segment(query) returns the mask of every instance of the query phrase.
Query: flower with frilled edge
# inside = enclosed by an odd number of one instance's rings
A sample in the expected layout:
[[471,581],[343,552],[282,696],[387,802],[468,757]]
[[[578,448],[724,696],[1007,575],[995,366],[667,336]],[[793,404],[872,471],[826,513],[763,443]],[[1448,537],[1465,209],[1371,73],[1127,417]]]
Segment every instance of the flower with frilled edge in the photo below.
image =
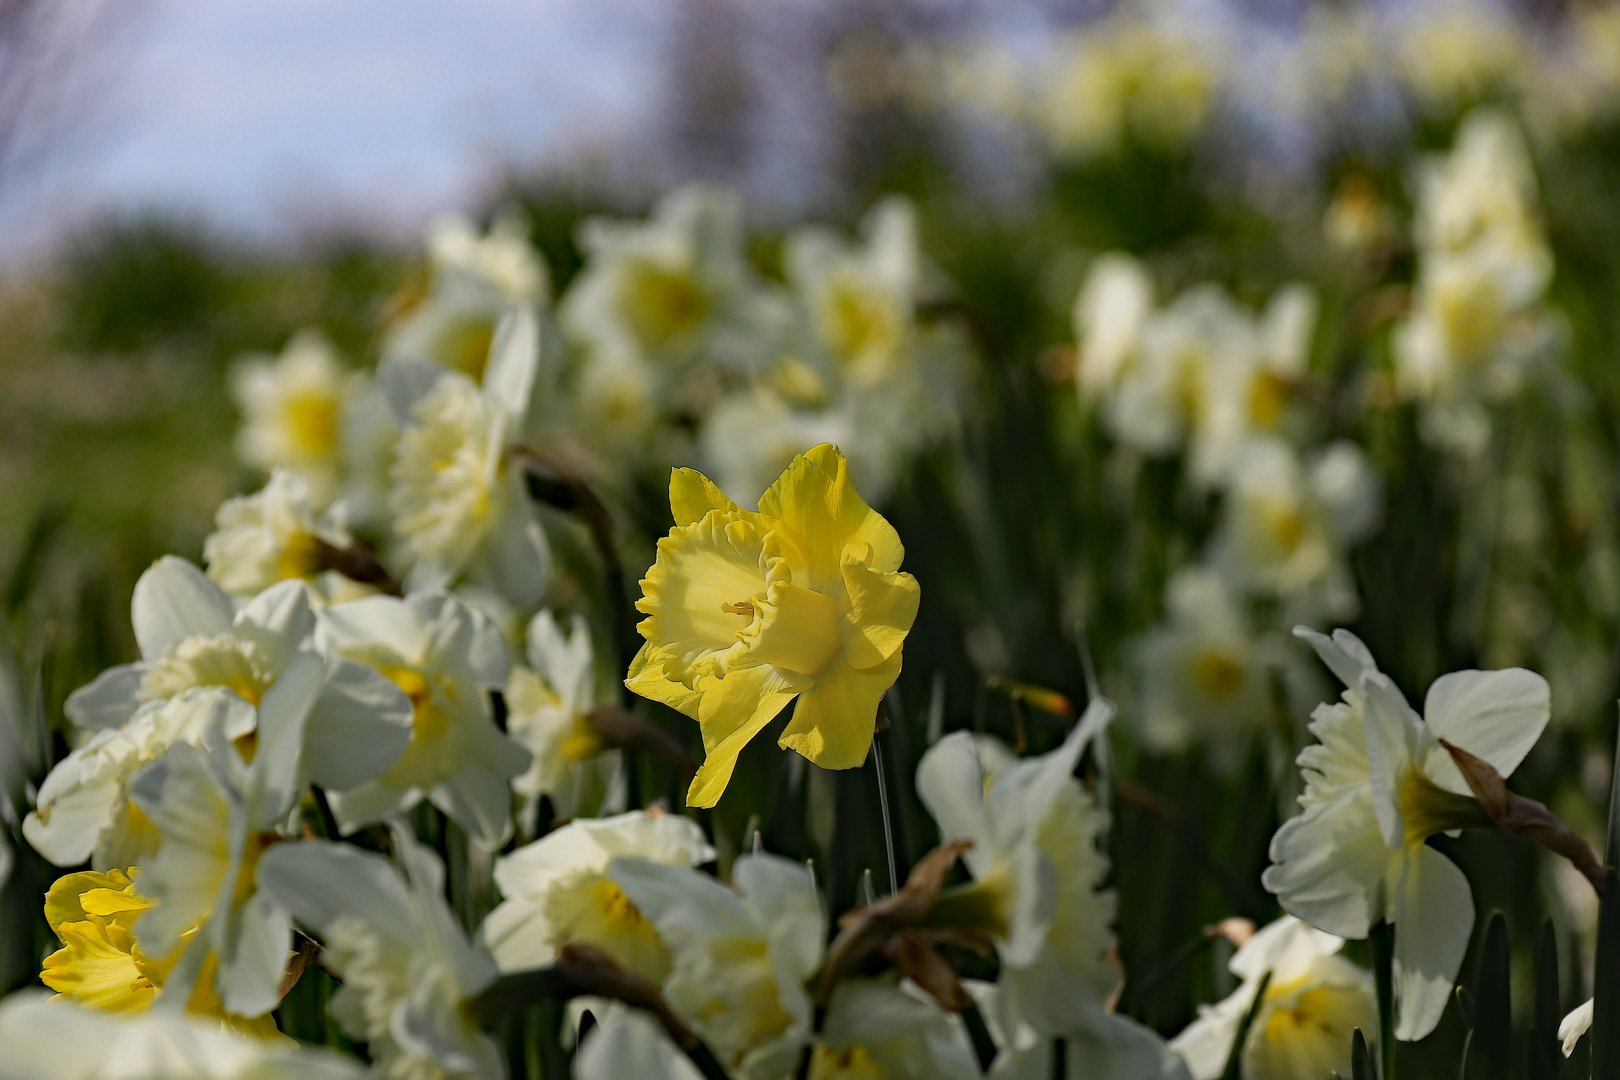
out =
[[758,512],[744,511],[695,470],[675,469],[670,488],[675,527],[661,540],[637,607],[648,616],[637,628],[646,641],[632,663],[625,686],[699,720],[707,757],[688,790],[688,805],[712,807],[723,793],[742,747],[796,697],[796,712],[778,742],[793,750],[825,769],[849,769],[863,764],[874,736],[876,707],[901,670],[902,645],[916,615],[920,590],[914,577],[898,571],[904,550],[892,525],[865,504],[848,480],[846,459],[834,446],[825,443],[798,457],[759,501]]
[[1364,938],[1379,919],[1394,925],[1393,977],[1397,1011],[1395,1038],[1408,1042],[1429,1035],[1441,1018],[1465,954],[1475,915],[1468,880],[1454,862],[1425,842],[1430,836],[1489,821],[1441,741],[1445,740],[1487,761],[1502,777],[1511,774],[1538,739],[1550,716],[1550,691],[1545,678],[1523,669],[1454,672],[1440,677],[1428,689],[1421,718],[1356,637],[1341,628],[1331,638],[1300,626],[1294,633],[1307,641],[1347,688],[1340,703],[1318,705],[1309,728],[1322,742],[1304,749],[1297,759],[1306,783],[1300,811],[1274,834],[1263,882],[1285,910],[1317,928],[1346,938]]
[[493,877],[506,899],[486,919],[480,935],[504,972],[551,964],[563,943],[580,942],[602,948],[621,966],[657,984],[669,971],[669,954],[654,927],[607,872],[614,857],[633,857],[659,864],[690,868],[715,857],[696,822],[676,815],[633,811],[609,818],[577,820],[497,860]]

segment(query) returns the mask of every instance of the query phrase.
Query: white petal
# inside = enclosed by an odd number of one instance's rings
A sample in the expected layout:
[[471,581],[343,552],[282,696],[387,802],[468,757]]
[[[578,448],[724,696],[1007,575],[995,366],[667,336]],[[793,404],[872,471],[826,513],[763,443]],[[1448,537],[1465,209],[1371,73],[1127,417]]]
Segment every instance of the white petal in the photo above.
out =
[[574,1063],[574,1080],[626,1080],[631,1077],[649,1080],[702,1080],[702,1075],[686,1056],[670,1040],[656,1020],[647,1014],[613,1003],[602,1010],[597,1028],[582,1044]]
[[1395,916],[1394,983],[1398,1009],[1395,1037],[1403,1041],[1420,1040],[1435,1029],[1448,1003],[1468,945],[1475,914],[1470,887],[1464,874],[1450,859],[1427,845],[1416,845],[1409,851],[1407,870],[1397,898]]
[[977,879],[990,872],[994,855],[991,845],[991,826],[984,807],[984,773],[973,735],[965,730],[946,735],[925,752],[917,768],[916,789],[919,798],[936,822],[943,843],[967,839],[973,846],[964,854],[964,860]]
[[105,671],[90,683],[75,690],[66,700],[64,711],[72,723],[85,728],[116,728],[127,722],[139,706],[139,690],[146,667],[141,663],[115,666]]
[[510,486],[503,510],[484,546],[485,563],[484,572],[490,585],[509,602],[525,607],[535,604],[543,597],[549,581],[552,558],[549,544],[518,472],[514,469],[504,481]]
[[414,790],[405,790],[373,780],[347,790],[329,792],[329,803],[345,837],[363,826],[379,822],[391,814],[407,810],[421,800],[421,793]]
[[594,701],[593,649],[588,625],[582,615],[576,614],[573,618],[569,634],[565,638],[551,610],[542,610],[533,617],[527,628],[527,657],[532,668],[543,677],[569,710],[589,707]]
[[[1512,773],[1539,738],[1550,718],[1550,688],[1545,678],[1521,668],[1490,671],[1460,671],[1441,676],[1430,687],[1425,700],[1424,718],[1431,733],[1489,762],[1504,778]],[[1423,770],[1435,783],[1464,795],[1470,791],[1444,747],[1436,746],[1426,757]]]
[[277,583],[255,597],[239,612],[235,620],[237,634],[252,641],[264,650],[272,670],[277,670],[290,660],[292,653],[311,639],[316,627],[316,618],[310,607],[308,587],[301,580],[287,580]]
[[328,841],[303,841],[273,845],[262,855],[257,868],[257,887],[270,901],[319,934],[324,934],[334,921],[345,914],[360,918],[388,939],[408,949],[417,945],[411,899],[401,878],[383,857],[347,845]]
[[1571,1055],[1580,1037],[1590,1029],[1593,1021],[1594,1001],[1590,999],[1570,1012],[1560,1023],[1557,1034],[1562,1042],[1562,1051],[1567,1058]]
[[312,709],[305,731],[305,758],[311,781],[321,787],[339,791],[350,789],[381,774],[396,761],[408,746],[412,729],[412,707],[409,698],[394,683],[369,667],[336,657],[330,661],[324,685]]
[[222,634],[230,631],[235,613],[234,602],[196,566],[175,556],[164,556],[143,573],[135,586],[132,602],[133,629],[143,657],[149,660],[159,657],[171,646],[189,636]]
[[1347,792],[1331,802],[1319,804],[1284,823],[1269,845],[1272,864],[1261,877],[1265,888],[1276,895],[1285,910],[1317,928],[1345,938],[1364,939],[1372,923],[1383,915],[1376,903],[1393,854],[1386,845],[1372,808],[1368,790],[1361,788]]
[[242,1016],[257,1017],[279,1006],[279,983],[288,963],[291,943],[291,919],[263,894],[254,894],[237,914],[233,938],[220,960],[216,981],[225,1009]]
[[1312,927],[1294,916],[1284,916],[1256,932],[1252,938],[1237,950],[1228,966],[1232,973],[1245,980],[1257,980],[1268,972],[1273,972],[1275,982],[1281,985],[1303,974],[1318,957],[1335,953],[1342,949],[1343,939]]
[[258,710],[257,745],[251,771],[252,781],[248,796],[248,812],[255,827],[268,830],[289,813],[302,791],[300,761],[308,717],[324,683],[326,666],[322,658],[312,652],[298,653],[265,692]]
[[770,854],[749,855],[738,858],[733,864],[732,877],[755,921],[765,927],[771,943],[770,954],[785,1006],[790,995],[809,1005],[801,990],[821,964],[827,938],[825,917],[811,870],[805,865]]
[[1347,688],[1357,688],[1363,674],[1378,670],[1369,650],[1356,636],[1343,629],[1336,629],[1331,638],[1306,626],[1295,626],[1293,635],[1312,645],[1322,660]]
[[1248,982],[1214,1006],[1199,1006],[1199,1016],[1169,1043],[1170,1048],[1183,1058],[1194,1080],[1218,1080],[1222,1075],[1231,1052],[1237,1030],[1253,1001],[1256,984]]
[[521,422],[528,412],[540,360],[541,341],[539,320],[531,306],[524,304],[510,304],[502,312],[494,333],[487,367],[483,377],[485,397],[515,421]]
[[371,596],[326,607],[319,615],[321,635],[330,648],[346,652],[382,647],[409,664],[420,664],[425,657],[428,646],[428,636],[414,610],[400,599],[386,596]]
[[[1069,1038],[1068,1057],[1069,1062],[1084,1063],[1084,1075],[1090,1080],[1192,1080],[1187,1062],[1153,1030],[1127,1017],[1109,1012],[1100,1020],[1098,1033]],[[1074,1064],[1070,1065],[1071,1075],[1076,1075]]]
[[1362,680],[1364,737],[1370,773],[1372,804],[1387,845],[1393,850],[1403,846],[1405,831],[1399,808],[1399,788],[1403,777],[1412,764],[1412,750],[1425,733],[1420,720],[1388,677],[1380,673],[1371,673]]
[[510,781],[504,776],[479,770],[462,769],[434,787],[427,797],[470,835],[490,849],[499,849],[510,836],[512,828],[512,795]]
[[380,385],[397,422],[402,425],[411,422],[415,404],[431,391],[446,369],[430,360],[396,354],[385,357],[378,370]]
[[739,896],[715,879],[688,867],[667,865],[636,857],[618,857],[609,862],[608,873],[660,935],[677,941],[695,938],[758,937],[758,929]]

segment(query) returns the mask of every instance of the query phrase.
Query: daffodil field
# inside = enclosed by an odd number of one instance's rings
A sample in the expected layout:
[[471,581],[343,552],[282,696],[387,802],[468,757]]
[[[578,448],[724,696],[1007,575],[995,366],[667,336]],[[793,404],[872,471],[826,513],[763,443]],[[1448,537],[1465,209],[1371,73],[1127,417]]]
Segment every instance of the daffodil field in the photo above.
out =
[[[413,249],[339,235],[279,255],[156,218],[85,233],[52,268],[0,284],[0,1076],[0,1080],[331,1078],[1325,1080],[1620,1078],[1620,417],[1620,8],[1578,5],[1530,20],[1472,3],[1391,14],[1324,5],[1301,24],[1262,125],[1238,55],[1161,6],[1124,5],[1032,58],[944,38],[884,68],[887,156],[818,212],[788,216],[715,181],[673,182],[633,199],[586,174],[506,181],[481,215],[443,217]],[[988,129],[1021,171],[1016,194],[988,195],[961,145]]]

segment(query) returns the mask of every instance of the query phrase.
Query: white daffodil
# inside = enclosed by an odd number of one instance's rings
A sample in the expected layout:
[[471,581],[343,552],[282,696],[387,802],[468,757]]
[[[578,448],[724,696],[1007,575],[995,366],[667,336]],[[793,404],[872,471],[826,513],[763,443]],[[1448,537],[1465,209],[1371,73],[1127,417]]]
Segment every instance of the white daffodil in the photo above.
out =
[[859,431],[854,411],[841,403],[838,407],[797,408],[771,387],[756,386],[721,399],[706,416],[698,439],[707,471],[726,494],[743,505],[754,503],[795,458],[818,444],[833,443],[846,453],[857,488],[877,502],[893,483],[893,457],[885,452],[888,443],[875,428]]
[[877,1077],[899,1080],[975,1080],[980,1074],[978,1062],[959,1019],[945,1012],[914,986],[885,979],[851,978],[840,981],[833,992],[823,1025],[812,1051],[809,1075],[813,1080],[866,1080]]
[[1536,184],[1528,152],[1516,124],[1502,113],[1481,108],[1465,117],[1450,156],[1429,163],[1417,193],[1415,230],[1420,259],[1410,315],[1396,329],[1391,341],[1398,385],[1406,393],[1430,403],[1424,417],[1424,435],[1461,451],[1476,452],[1488,435],[1489,423],[1477,401],[1503,397],[1517,390],[1528,362],[1545,346],[1550,330],[1534,309],[1552,279],[1553,259],[1534,213]]
[[[156,849],[160,838],[144,813],[129,800],[129,784],[136,773],[180,742],[199,744],[217,711],[227,708],[224,695],[215,688],[197,687],[163,700],[147,703],[122,727],[100,731],[58,763],[40,786],[35,809],[23,821],[23,833],[33,847],[56,866],[75,866],[88,860],[98,870],[136,865]],[[257,715],[231,710],[227,715],[237,725],[225,732],[233,740],[252,736]]]
[[1196,740],[1207,745],[1221,763],[1234,765],[1251,734],[1265,729],[1275,716],[1270,679],[1277,661],[1266,641],[1255,634],[1241,602],[1221,575],[1203,566],[1189,566],[1173,574],[1166,588],[1166,622],[1142,636],[1135,649],[1141,676],[1143,734],[1150,745],[1174,750]]
[[942,841],[969,840],[973,844],[962,857],[975,881],[953,904],[981,903],[994,914],[986,921],[1002,963],[1001,984],[1011,1010],[1044,1036],[1096,1033],[1105,1022],[1106,1002],[1119,980],[1108,962],[1117,897],[1100,889],[1109,864],[1097,841],[1107,830],[1107,815],[1072,775],[1083,753],[1113,718],[1113,704],[1097,698],[1059,748],[1038,758],[1015,760],[1003,749],[987,754],[966,731],[947,735],[927,751],[917,769],[917,793],[939,826]]
[[1400,28],[1394,57],[1399,73],[1427,109],[1447,115],[1466,103],[1518,87],[1524,74],[1535,66],[1535,60],[1527,54],[1525,31],[1502,8],[1475,0],[1446,0],[1416,8]]
[[683,866],[624,857],[613,859],[608,873],[658,933],[671,955],[671,969],[662,989],[667,1003],[697,1031],[722,1062],[746,1077],[769,1080],[792,1073],[810,1029],[812,1010],[806,986],[821,965],[826,941],[826,922],[811,871],[803,865],[765,853],[738,857],[731,872],[734,891],[713,878]]
[[238,361],[231,370],[230,389],[245,421],[237,436],[237,454],[246,464],[267,471],[284,466],[305,478],[318,505],[324,506],[337,494],[340,458],[340,418],[346,390],[347,371],[328,342],[316,332],[305,331],[293,336],[279,357],[249,356]]
[[533,759],[528,770],[513,780],[513,791],[530,801],[549,796],[557,817],[570,818],[600,811],[609,798],[620,770],[621,754],[607,745],[589,719],[592,709],[611,702],[600,691],[589,627],[583,617],[576,615],[566,638],[550,611],[541,611],[530,621],[527,631],[527,666],[513,665],[506,687],[507,729],[512,738],[529,750]]
[[353,543],[339,515],[316,515],[307,483],[299,474],[277,467],[265,487],[255,494],[230,498],[215,513],[215,531],[205,539],[203,553],[208,576],[235,599],[246,602],[278,582],[293,579],[314,583],[328,573],[321,551],[322,545],[343,549]]
[[162,1009],[122,1014],[110,1013],[26,990],[0,1001],[0,1080],[360,1080],[370,1074],[360,1062],[330,1051],[296,1046],[289,1040],[270,1042],[242,1037],[221,1030],[219,1024]]
[[409,744],[387,769],[365,783],[334,795],[332,805],[342,827],[348,832],[415,805],[425,797],[486,847],[499,847],[511,832],[511,780],[529,768],[531,754],[496,727],[489,691],[505,688],[508,671],[506,646],[499,628],[485,615],[446,592],[426,592],[400,599],[379,595],[327,607],[320,613],[318,638],[327,650],[372,668],[404,692],[412,708]]
[[858,391],[880,386],[908,373],[918,334],[914,311],[923,272],[917,244],[915,213],[909,201],[893,196],[872,208],[864,223],[865,246],[851,246],[825,227],[804,227],[785,239],[783,261],[787,277],[807,310],[814,339],[836,373]]
[[[288,914],[256,889],[257,862],[268,848],[283,841],[288,821],[303,791],[300,763],[307,720],[322,690],[325,668],[320,657],[306,652],[293,660],[259,703],[255,727],[253,706],[222,687],[193,692],[211,696],[211,713],[198,743],[179,742],[133,778],[129,795],[159,837],[154,855],[144,863],[136,888],[149,905],[133,926],[136,942],[147,957],[168,957],[185,948],[164,982],[164,994],[187,1001],[197,980],[210,978],[225,1012],[247,1018],[263,1016],[280,1004],[279,984],[290,956],[292,927]],[[254,735],[248,764],[233,733],[252,726]]]
[[498,325],[482,386],[462,374],[403,358],[389,358],[382,371],[383,384],[402,425],[389,473],[392,526],[411,565],[406,584],[413,589],[446,587],[461,580],[488,586],[518,605],[532,604],[544,593],[550,558],[545,536],[525,487],[522,470],[514,466],[510,454],[523,433],[538,363],[539,325],[532,311],[511,307]]
[[393,830],[395,862],[350,846],[320,840],[275,845],[260,858],[257,877],[260,891],[314,933],[323,946],[323,964],[344,983],[331,1000],[331,1014],[349,1037],[365,1042],[382,1075],[393,1077],[461,1077],[473,1080],[504,1080],[505,1071],[502,1047],[471,1020],[464,1005],[496,980],[499,971],[488,955],[467,940],[444,899],[444,869],[436,855],[397,826]]
[[1307,285],[1295,284],[1278,289],[1254,324],[1248,350],[1234,348],[1225,367],[1208,384],[1208,397],[1191,444],[1191,463],[1196,479],[1205,484],[1230,484],[1246,443],[1257,436],[1285,434],[1296,389],[1305,372],[1318,308],[1315,294]]
[[1415,1041],[1431,1032],[1442,1015],[1467,946],[1475,914],[1468,881],[1452,861],[1425,843],[1427,837],[1477,821],[1481,812],[1440,738],[1483,759],[1505,777],[1512,773],[1544,729],[1550,714],[1550,691],[1543,677],[1522,669],[1455,672],[1438,678],[1429,688],[1420,718],[1390,679],[1379,671],[1365,645],[1345,630],[1336,630],[1331,638],[1302,627],[1296,629],[1347,688],[1340,703],[1319,705],[1310,729],[1322,742],[1304,749],[1297,758],[1306,782],[1301,813],[1285,823],[1273,838],[1263,882],[1287,911],[1321,930],[1347,938],[1364,938],[1379,919],[1394,924],[1394,978],[1398,1012],[1396,1038]]
[[427,295],[410,307],[388,333],[383,346],[384,355],[426,361],[466,375],[475,382],[482,382],[492,357],[491,346],[502,311],[514,303],[534,310],[549,294],[549,273],[545,264],[528,240],[526,225],[518,214],[499,215],[482,237],[468,219],[459,215],[440,218],[430,226],[426,239],[433,277]]
[[1113,389],[1129,368],[1139,360],[1142,331],[1153,308],[1154,292],[1152,279],[1141,262],[1128,254],[1108,251],[1093,261],[1073,307],[1072,319],[1078,347],[1076,381],[1083,403]]
[[[301,769],[309,781],[337,792],[352,788],[380,774],[401,755],[409,739],[410,701],[391,683],[362,665],[315,653],[316,622],[302,582],[285,581],[239,606],[190,562],[165,556],[138,579],[132,603],[132,620],[143,660],[112,668],[68,697],[65,709],[71,721],[97,734],[58,764],[43,784],[25,829],[34,846],[58,865],[73,865],[92,857],[99,868],[135,864],[150,838],[138,815],[131,816],[124,801],[128,779],[140,766],[160,756],[176,741],[195,743],[201,734],[195,706],[161,707],[163,703],[196,688],[220,687],[259,707],[288,670],[306,657],[317,657],[325,675],[304,734]],[[251,710],[231,737],[250,735],[254,725]]]
[[496,861],[495,882],[506,899],[486,918],[480,934],[504,972],[549,965],[560,946],[573,940],[594,945],[606,951],[618,964],[658,985],[670,969],[669,954],[654,928],[607,872],[613,858],[625,855],[670,865],[690,867],[715,858],[697,823],[681,816],[634,811],[606,819],[579,819]]
[[1302,462],[1291,447],[1276,438],[1250,441],[1237,458],[1213,555],[1214,563],[1238,585],[1258,595],[1280,599],[1289,618],[1349,617],[1360,605],[1345,560],[1349,546],[1369,534],[1379,521],[1379,485],[1360,448],[1349,442],[1334,443]]
[[1111,394],[1105,398],[1103,416],[1113,437],[1124,445],[1145,454],[1168,454],[1207,425],[1218,388],[1249,362],[1256,348],[1253,320],[1219,287],[1207,284],[1187,289],[1166,307],[1151,314],[1142,326],[1136,358],[1120,371]]
[[700,357],[729,361],[754,350],[737,332],[755,285],[744,258],[740,200],[731,192],[695,183],[665,196],[644,222],[589,218],[578,231],[579,244],[586,257],[585,266],[558,305],[562,329],[590,353],[648,362],[661,369],[681,369]]
[[1188,1062],[1194,1080],[1217,1080],[1223,1073],[1238,1031],[1253,1007],[1261,980],[1270,975],[1265,994],[1249,1028],[1242,1051],[1243,1075],[1251,1080],[1312,1080],[1350,1073],[1352,1033],[1359,1028],[1370,1041],[1378,1031],[1377,1005],[1371,975],[1338,955],[1343,939],[1314,929],[1290,915],[1267,925],[1236,951],[1228,967],[1242,981],[1238,989],[1214,1006],[1199,1006],[1199,1017],[1169,1044]]
[[1099,1080],[1190,1080],[1186,1063],[1155,1031],[1125,1016],[1109,1012],[1098,1019],[1092,1032],[1054,1039],[1041,1034],[1008,1007],[1009,997],[995,984],[965,979],[963,984],[976,1001],[998,1053],[986,1075],[995,1080],[1044,1080],[1055,1075],[1053,1059],[1057,1044],[1062,1043],[1064,1074]]

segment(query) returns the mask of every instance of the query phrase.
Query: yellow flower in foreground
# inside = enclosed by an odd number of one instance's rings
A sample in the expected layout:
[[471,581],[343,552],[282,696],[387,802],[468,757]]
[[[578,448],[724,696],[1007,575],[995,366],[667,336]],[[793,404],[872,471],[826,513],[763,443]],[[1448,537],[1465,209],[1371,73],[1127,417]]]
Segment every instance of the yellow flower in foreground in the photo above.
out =
[[[137,893],[134,879],[140,869],[77,872],[59,878],[47,892],[44,909],[47,922],[63,946],[45,958],[40,977],[45,986],[83,1005],[106,1012],[137,1012],[147,1009],[161,993],[163,983],[180,952],[151,958],[142,951],[136,932],[137,920],[153,903]],[[281,1037],[271,1015],[249,1018],[227,1013],[213,989],[215,958],[210,956],[195,983],[186,1011],[218,1020],[223,1028],[269,1040]],[[181,936],[186,941],[197,931],[193,926]]]
[[725,790],[741,748],[797,696],[797,711],[778,742],[826,769],[861,766],[872,742],[877,705],[900,671],[902,645],[916,615],[920,589],[914,577],[898,571],[904,550],[892,525],[866,505],[848,481],[846,458],[834,447],[825,443],[796,458],[760,500],[757,513],[741,509],[704,476],[690,469],[675,469],[670,488],[675,527],[658,545],[657,559],[644,580],[638,609],[649,616],[637,626],[646,642],[632,663],[626,685],[638,694],[669,705],[700,721],[706,757],[688,792],[688,805],[711,807]]

